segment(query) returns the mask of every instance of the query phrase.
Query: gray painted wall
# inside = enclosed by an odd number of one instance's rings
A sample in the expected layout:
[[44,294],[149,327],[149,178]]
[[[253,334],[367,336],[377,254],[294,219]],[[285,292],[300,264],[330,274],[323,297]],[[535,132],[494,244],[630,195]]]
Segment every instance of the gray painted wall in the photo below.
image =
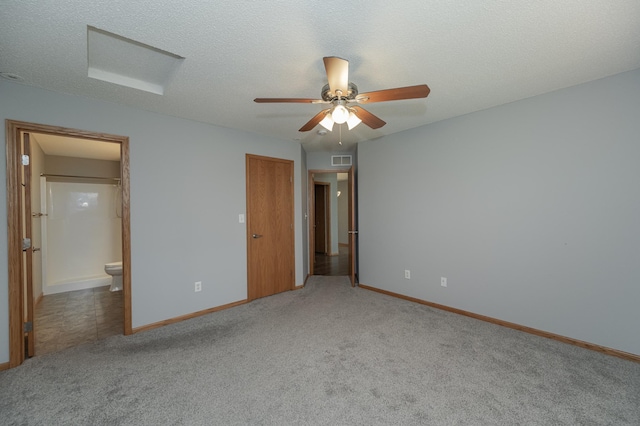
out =
[[[640,69],[619,75],[396,134],[358,145],[358,179],[360,258],[360,282],[367,285],[640,355],[638,327],[640,320],[640,82]],[[440,287],[440,276],[448,277],[448,288]],[[404,279],[403,270],[411,269],[411,280]]]
[[[302,149],[299,143],[279,140],[147,112],[116,104],[52,92],[2,80],[0,84],[0,118],[130,136],[131,250],[133,328],[245,299],[247,295],[246,274],[246,225],[238,223],[238,215],[245,212],[245,154],[249,153],[293,160],[295,181],[295,236],[296,286],[304,283],[303,250],[303,191],[300,176],[306,173],[301,167]],[[0,362],[8,362],[7,227],[2,227],[0,233],[0,276],[5,277],[0,283]],[[0,223],[6,223],[6,161],[0,161]],[[202,293],[194,293],[194,281],[202,281]]]
[[324,171],[333,170],[348,170],[350,166],[331,166],[331,155],[351,155],[353,156],[352,160],[355,165],[356,157],[355,152],[310,152],[306,154],[307,158],[307,168],[310,170],[320,170]]

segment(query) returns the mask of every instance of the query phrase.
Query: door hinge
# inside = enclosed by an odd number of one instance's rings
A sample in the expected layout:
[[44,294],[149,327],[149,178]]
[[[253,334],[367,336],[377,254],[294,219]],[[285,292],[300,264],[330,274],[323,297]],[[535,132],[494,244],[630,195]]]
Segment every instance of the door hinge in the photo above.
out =
[[31,322],[25,322],[24,325],[24,331],[25,333],[32,332],[33,330],[33,323]]
[[21,162],[23,166],[25,166],[29,165],[29,159],[30,161],[29,155],[25,155],[27,154],[23,155],[22,154]]

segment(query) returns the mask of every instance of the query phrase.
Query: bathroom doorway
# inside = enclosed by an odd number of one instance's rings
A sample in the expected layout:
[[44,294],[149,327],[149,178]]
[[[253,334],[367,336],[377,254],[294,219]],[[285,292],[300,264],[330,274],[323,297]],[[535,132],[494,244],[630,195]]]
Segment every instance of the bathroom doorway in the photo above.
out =
[[[7,211],[9,235],[9,278],[10,368],[20,365],[27,356],[32,356],[39,331],[51,333],[51,327],[45,330],[36,319],[34,306],[46,291],[51,295],[49,306],[51,312],[60,311],[61,304],[72,303],[85,317],[79,316],[63,325],[69,333],[77,333],[75,342],[81,343],[87,339],[87,330],[83,336],[79,329],[89,313],[88,308],[94,308],[94,315],[104,315],[104,309],[118,309],[118,334],[131,334],[130,255],[128,137],[7,120],[7,192],[9,200]],[[118,219],[120,226],[117,244],[121,246],[123,266],[123,290],[119,296],[121,306],[105,305],[109,300],[117,300],[118,296],[113,296],[104,292],[105,287],[96,282],[80,291],[76,289],[87,286],[87,282],[74,289],[74,283],[65,282],[66,288],[52,286],[44,291],[36,267],[31,271],[25,271],[26,257],[32,258],[37,266],[41,253],[41,242],[36,236],[39,227],[46,222],[41,219],[47,217],[41,205],[35,212],[25,200],[23,189],[26,182],[25,175],[34,175],[24,169],[38,163],[37,154],[24,152],[23,141],[28,138],[32,149],[39,136],[43,140],[47,138],[66,138],[82,145],[82,149],[97,151],[102,147],[116,148],[119,153],[119,181],[118,190],[121,197],[121,215]],[[85,191],[86,198],[105,190],[114,185],[115,179],[107,184],[97,176],[91,181],[91,174],[78,172],[77,174],[52,176],[50,181],[68,181],[70,186],[94,185],[90,192]],[[37,228],[30,233],[34,244],[23,242],[24,232],[30,228]],[[83,208],[89,207],[93,200],[87,199],[77,205]],[[53,187],[45,183],[48,191],[55,191]],[[31,185],[40,186],[33,183],[41,179],[32,179]],[[22,156],[31,154],[28,161]],[[72,337],[67,343],[74,343]],[[70,157],[79,155],[73,152]],[[71,190],[62,188],[62,192]],[[101,186],[94,186],[100,181]],[[82,191],[69,192],[77,194]],[[90,169],[97,163],[92,163]]]

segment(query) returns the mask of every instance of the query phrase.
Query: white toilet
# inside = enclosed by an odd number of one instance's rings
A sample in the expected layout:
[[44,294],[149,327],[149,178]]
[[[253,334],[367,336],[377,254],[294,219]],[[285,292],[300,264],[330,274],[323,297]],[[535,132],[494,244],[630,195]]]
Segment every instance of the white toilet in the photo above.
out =
[[122,261],[119,262],[107,263],[104,268],[106,273],[112,276],[112,280],[111,284],[110,291],[118,291],[122,290],[123,286],[122,281]]

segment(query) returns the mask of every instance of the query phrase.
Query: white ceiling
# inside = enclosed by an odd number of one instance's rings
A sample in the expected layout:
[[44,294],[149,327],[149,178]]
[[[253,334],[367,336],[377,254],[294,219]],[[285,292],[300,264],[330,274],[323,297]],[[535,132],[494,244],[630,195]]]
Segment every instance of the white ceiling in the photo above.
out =
[[[372,0],[279,1],[143,0],[75,0],[44,2],[40,0],[5,0],[0,15],[0,72],[18,74],[24,84],[120,103],[147,110],[290,140],[299,140],[308,152],[349,150],[357,143],[460,115],[578,84],[640,67],[640,0],[456,0],[444,1],[408,0],[395,2]],[[255,104],[254,97],[289,97],[318,98],[326,79],[322,56],[338,56],[350,60],[350,80],[363,92],[427,83],[431,89],[429,98],[368,104],[365,108],[388,123],[376,131],[362,124],[351,131],[342,130],[343,146],[337,146],[338,130],[321,137],[315,131],[301,133],[297,130],[325,106],[314,104]],[[160,95],[87,77],[87,29],[88,25],[184,58]]]

